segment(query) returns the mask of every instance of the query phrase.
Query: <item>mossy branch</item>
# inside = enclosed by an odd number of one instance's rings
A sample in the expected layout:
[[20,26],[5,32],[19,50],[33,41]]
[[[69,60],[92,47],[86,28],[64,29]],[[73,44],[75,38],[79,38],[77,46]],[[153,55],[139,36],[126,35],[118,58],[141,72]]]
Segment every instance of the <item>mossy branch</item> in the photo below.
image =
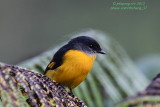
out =
[[117,107],[160,107],[160,74],[158,74],[149,85],[144,91],[140,92],[136,95],[135,96],[126,98],[126,99],[116,106]]
[[87,107],[84,103],[70,92],[67,92],[64,87],[54,81],[51,80],[47,77],[41,74],[32,72],[32,71],[26,69],[20,68],[16,66],[7,65],[7,64],[0,63],[0,94],[1,106],[8,107],[27,107],[31,106],[36,107],[42,106],[40,107]]

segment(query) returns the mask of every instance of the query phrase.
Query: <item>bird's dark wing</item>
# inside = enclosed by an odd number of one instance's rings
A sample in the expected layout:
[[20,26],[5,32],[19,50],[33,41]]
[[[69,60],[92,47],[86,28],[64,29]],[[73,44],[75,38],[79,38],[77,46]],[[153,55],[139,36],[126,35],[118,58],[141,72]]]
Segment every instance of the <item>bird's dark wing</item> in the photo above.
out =
[[55,54],[50,62],[46,68],[44,73],[45,75],[48,70],[53,70],[60,66],[62,63],[62,59],[64,55],[68,50],[72,49],[72,46],[71,46],[67,44],[68,45],[65,45],[58,50]]

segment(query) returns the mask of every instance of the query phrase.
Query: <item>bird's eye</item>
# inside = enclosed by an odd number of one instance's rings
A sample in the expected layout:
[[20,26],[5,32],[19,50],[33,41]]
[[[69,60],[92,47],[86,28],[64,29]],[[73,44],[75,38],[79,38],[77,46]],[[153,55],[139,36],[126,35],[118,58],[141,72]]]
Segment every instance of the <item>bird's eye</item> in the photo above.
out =
[[89,45],[90,48],[94,47],[92,46],[94,45]]

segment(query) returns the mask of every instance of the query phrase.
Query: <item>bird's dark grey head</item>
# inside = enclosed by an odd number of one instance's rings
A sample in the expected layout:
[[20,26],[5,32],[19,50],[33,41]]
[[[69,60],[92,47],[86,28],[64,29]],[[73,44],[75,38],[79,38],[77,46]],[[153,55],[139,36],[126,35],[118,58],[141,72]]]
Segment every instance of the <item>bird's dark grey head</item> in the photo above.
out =
[[81,36],[71,39],[68,44],[73,46],[74,48],[75,49],[80,50],[88,54],[95,54],[96,53],[105,54],[105,51],[103,51],[97,41],[90,37],[86,36]]

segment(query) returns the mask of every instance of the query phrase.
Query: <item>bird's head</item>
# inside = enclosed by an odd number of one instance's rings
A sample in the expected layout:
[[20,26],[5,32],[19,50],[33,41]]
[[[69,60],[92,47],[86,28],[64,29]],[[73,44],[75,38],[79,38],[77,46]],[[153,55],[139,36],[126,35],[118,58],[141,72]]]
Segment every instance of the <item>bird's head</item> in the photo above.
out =
[[105,54],[106,52],[102,50],[98,42],[92,38],[87,36],[80,36],[75,38],[74,38],[70,40],[68,44],[73,46],[73,48],[84,52],[88,54],[97,54],[97,53],[101,54]]

